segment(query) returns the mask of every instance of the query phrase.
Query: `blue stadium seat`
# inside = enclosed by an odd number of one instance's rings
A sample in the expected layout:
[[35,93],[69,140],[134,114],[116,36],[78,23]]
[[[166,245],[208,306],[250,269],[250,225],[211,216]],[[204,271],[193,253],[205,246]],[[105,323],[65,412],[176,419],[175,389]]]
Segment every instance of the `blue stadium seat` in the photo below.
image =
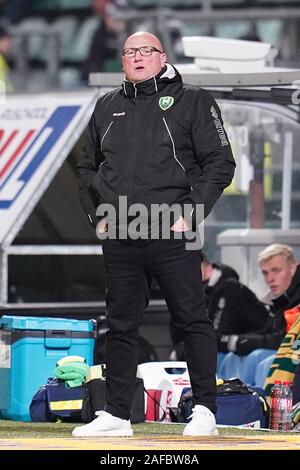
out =
[[273,354],[267,357],[259,363],[256,369],[255,376],[255,386],[263,388],[265,380],[267,376],[275,356],[275,354]]
[[218,377],[224,379],[238,378],[248,385],[253,385],[262,386],[256,382],[256,370],[261,361],[265,359],[270,357],[274,357],[276,351],[268,349],[258,349],[253,351],[247,356],[240,356],[236,354],[232,353],[225,354],[225,356],[221,362],[221,358],[219,359],[220,363],[217,373]]
[[224,353],[218,352],[217,357],[217,375],[219,378],[219,369],[223,361],[226,356],[226,353]]
[[246,384],[251,385],[256,385],[255,377],[257,368],[260,362],[269,357],[274,355],[276,351],[269,349],[265,349],[261,348],[253,351],[245,357],[243,368],[243,380]]
[[29,17],[25,19],[20,23],[19,27],[19,31],[24,33],[24,37],[20,37],[22,41],[27,35],[28,39],[28,55],[30,60],[35,60],[46,61],[47,51],[46,42],[47,36],[46,38],[45,31],[47,30],[48,24],[44,18],[40,17]]
[[246,21],[237,21],[233,22],[227,21],[220,22],[216,24],[214,29],[216,38],[217,37],[230,38],[234,39],[238,39],[243,36],[247,34],[251,28],[251,24],[249,21],[245,20]]
[[281,44],[283,39],[284,29],[284,21],[279,19],[277,20],[258,20],[256,25],[257,27],[257,31],[258,35],[262,41],[270,43],[275,47],[279,48]]
[[58,18],[52,23],[52,28],[57,32],[59,39],[59,56],[61,60],[68,60],[72,54],[70,50],[70,44],[74,44],[77,39],[77,36],[79,28],[79,22],[77,18],[73,15],[63,15]]
[[59,84],[60,88],[67,90],[78,88],[83,85],[82,84],[80,75],[80,71],[75,67],[62,67],[59,72]]
[[75,62],[81,62],[85,60],[88,56],[92,39],[95,32],[99,25],[99,19],[95,16],[90,16],[85,19],[80,26],[75,39],[72,46],[72,51],[69,58]]
[[181,35],[184,36],[208,36],[210,31],[209,29],[209,25],[207,24],[199,23],[198,19],[196,22],[188,21],[182,22],[181,28]]
[[240,356],[233,353],[229,353],[225,355],[225,356],[219,368],[218,375],[219,378],[224,379],[238,378],[244,381],[243,374],[244,365],[246,357]]

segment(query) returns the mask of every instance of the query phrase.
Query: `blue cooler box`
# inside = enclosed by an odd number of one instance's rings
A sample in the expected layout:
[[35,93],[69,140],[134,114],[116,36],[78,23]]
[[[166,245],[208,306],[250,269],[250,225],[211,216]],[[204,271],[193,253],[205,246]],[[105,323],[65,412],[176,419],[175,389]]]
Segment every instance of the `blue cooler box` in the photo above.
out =
[[24,421],[30,421],[29,408],[33,396],[40,386],[46,383],[48,377],[53,377],[57,361],[63,357],[76,355],[84,357],[88,365],[93,365],[94,339],[94,321],[80,321],[72,319],[68,319],[37,317],[27,317],[3,316],[0,320],[0,418]]

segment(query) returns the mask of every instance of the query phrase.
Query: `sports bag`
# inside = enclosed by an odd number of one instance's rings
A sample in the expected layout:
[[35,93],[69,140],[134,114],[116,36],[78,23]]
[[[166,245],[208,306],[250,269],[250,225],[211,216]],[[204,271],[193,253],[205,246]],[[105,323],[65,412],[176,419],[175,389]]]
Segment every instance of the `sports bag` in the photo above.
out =
[[[83,388],[84,386],[83,402],[81,412],[81,420],[86,423],[90,422],[96,417],[94,412],[104,409],[105,401],[106,380],[103,378],[96,378],[84,383]],[[144,422],[145,418],[144,384],[143,380],[137,377],[136,379],[134,395],[132,405],[131,418],[131,422],[134,423]]]
[[[216,420],[217,424],[248,427],[255,428],[266,428],[268,425],[268,406],[265,398],[261,395],[259,390],[247,386],[239,379],[227,380],[217,387],[217,398],[216,402],[217,406]],[[177,417],[179,422],[188,422],[192,412],[193,405],[191,388],[185,388],[182,393],[178,406],[178,410]]]
[[39,422],[54,422],[59,419],[65,421],[81,421],[81,411],[84,391],[83,386],[68,388],[65,385],[65,381],[55,378],[48,378],[47,383],[41,386],[32,399],[30,406],[30,416],[32,421]]

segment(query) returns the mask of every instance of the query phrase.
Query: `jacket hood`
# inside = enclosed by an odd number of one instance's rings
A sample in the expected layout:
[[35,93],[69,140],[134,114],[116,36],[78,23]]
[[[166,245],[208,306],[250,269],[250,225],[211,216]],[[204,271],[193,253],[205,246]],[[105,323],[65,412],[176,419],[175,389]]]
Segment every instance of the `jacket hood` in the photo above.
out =
[[138,96],[145,95],[152,95],[159,92],[167,85],[171,83],[178,83],[182,84],[182,78],[178,71],[177,71],[175,67],[167,63],[163,69],[155,76],[143,81],[135,83],[129,81],[124,78],[123,87],[123,93],[130,98],[134,98]]
[[273,302],[275,306],[280,308],[285,309],[291,308],[297,305],[300,305],[300,265],[298,265],[295,273],[292,279],[292,280],[291,284],[285,293],[281,296],[275,299],[273,299]]
[[213,263],[213,266],[221,270],[222,272],[222,279],[234,279],[237,281],[239,281],[239,276],[237,272],[231,267],[230,266],[219,263]]
[[214,288],[216,286],[220,284],[223,284],[223,282],[229,280],[238,282],[239,280],[239,276],[237,272],[232,268],[229,266],[221,264],[213,263],[212,264],[212,265],[214,269],[210,278],[208,281],[204,281],[204,284],[208,290],[208,293],[210,288]]

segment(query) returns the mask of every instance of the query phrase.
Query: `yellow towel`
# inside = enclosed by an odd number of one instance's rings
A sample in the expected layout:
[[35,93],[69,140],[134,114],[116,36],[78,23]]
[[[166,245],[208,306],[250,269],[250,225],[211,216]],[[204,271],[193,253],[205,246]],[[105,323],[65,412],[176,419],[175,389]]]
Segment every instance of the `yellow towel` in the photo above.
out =
[[70,362],[74,362],[83,363],[85,362],[85,358],[80,356],[67,356],[57,361],[57,366],[61,366],[66,364]]
[[103,379],[104,381],[105,377],[106,366],[105,364],[101,364],[99,365],[91,366],[89,369],[89,370],[86,377],[86,382],[88,382],[94,379]]

